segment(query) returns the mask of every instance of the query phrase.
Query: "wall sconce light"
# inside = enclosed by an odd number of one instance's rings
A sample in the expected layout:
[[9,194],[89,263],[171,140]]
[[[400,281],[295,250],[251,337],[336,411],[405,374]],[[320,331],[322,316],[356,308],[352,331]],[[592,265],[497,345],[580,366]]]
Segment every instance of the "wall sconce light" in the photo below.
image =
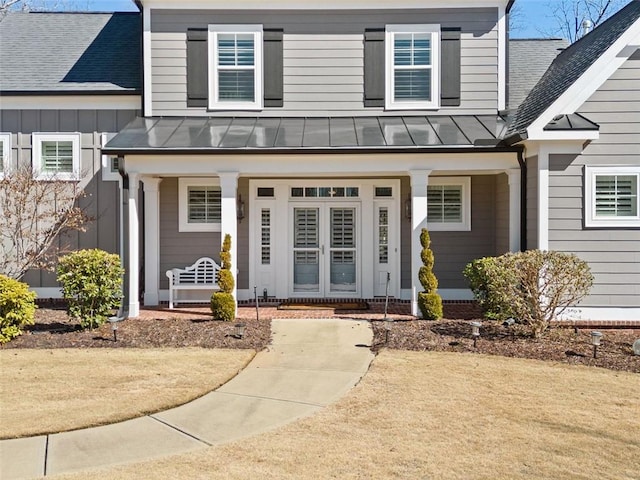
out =
[[477,346],[477,340],[480,336],[480,327],[483,325],[479,322],[477,322],[473,321],[475,322],[470,322],[470,324],[472,328],[472,334],[474,341],[474,348],[478,347]]
[[591,334],[591,340],[593,347],[593,359],[597,358],[597,348],[601,343],[601,339],[603,335],[601,332],[597,331],[592,331]]
[[412,201],[411,196],[410,194],[406,200],[405,199],[404,206],[404,211],[406,219],[411,219],[412,215]]
[[237,213],[237,218],[240,223],[244,218],[245,216],[245,204],[243,200],[242,199],[241,195],[238,195],[236,207]]

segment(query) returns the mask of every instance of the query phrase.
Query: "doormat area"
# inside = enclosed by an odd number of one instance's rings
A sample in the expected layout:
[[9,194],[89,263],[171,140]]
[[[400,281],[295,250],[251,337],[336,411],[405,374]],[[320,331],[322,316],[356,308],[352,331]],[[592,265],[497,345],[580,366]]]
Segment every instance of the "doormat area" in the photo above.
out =
[[367,310],[370,308],[368,303],[363,301],[352,301],[344,302],[338,301],[308,302],[300,302],[286,301],[288,302],[283,302],[278,305],[278,310],[325,310],[329,309],[338,310]]

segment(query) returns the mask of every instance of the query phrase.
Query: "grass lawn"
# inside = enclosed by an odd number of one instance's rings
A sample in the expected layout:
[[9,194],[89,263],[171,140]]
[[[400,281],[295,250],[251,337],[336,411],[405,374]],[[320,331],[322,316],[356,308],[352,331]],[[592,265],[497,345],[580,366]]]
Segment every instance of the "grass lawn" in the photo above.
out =
[[0,401],[1,413],[0,438],[10,438],[62,431],[115,422],[154,412],[187,402],[216,388],[237,374],[253,357],[255,351],[187,348],[177,349],[59,349],[51,350],[27,349],[1,350]]
[[[640,473],[640,376],[631,373],[529,360],[467,354],[383,350],[373,362],[370,372],[347,396],[318,414],[277,430],[238,442],[156,461],[101,470],[90,478],[113,479],[148,479],[169,478],[192,479],[301,478],[372,479],[509,479],[597,479],[638,480]],[[69,479],[88,478],[86,474],[59,477]]]

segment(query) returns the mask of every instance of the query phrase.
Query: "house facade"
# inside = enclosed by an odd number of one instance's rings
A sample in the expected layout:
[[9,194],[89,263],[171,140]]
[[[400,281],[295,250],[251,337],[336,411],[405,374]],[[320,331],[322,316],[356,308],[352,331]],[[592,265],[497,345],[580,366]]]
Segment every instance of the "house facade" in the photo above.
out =
[[[71,109],[73,94],[57,94],[43,115],[26,103],[39,94],[17,84],[11,96],[2,78],[2,130],[11,162],[40,161],[32,142],[52,141],[37,134],[78,132],[80,150],[91,150],[84,137],[93,137],[93,154],[83,153],[94,169],[83,177],[98,184],[94,201],[111,213],[99,216],[93,236],[81,236],[77,246],[96,246],[117,251],[120,235],[126,259],[129,316],[136,317],[141,303],[154,306],[168,299],[167,269],[190,265],[201,256],[217,258],[223,236],[231,235],[237,300],[260,298],[379,298],[387,294],[416,304],[421,228],[430,228],[440,292],[445,300],[472,299],[461,269],[473,259],[527,248],[560,249],[577,253],[612,273],[614,285],[627,285],[626,294],[614,293],[608,276],[595,268],[597,285],[579,315],[593,319],[640,318],[639,227],[636,210],[628,225],[583,226],[585,167],[598,185],[603,154],[612,140],[603,139],[600,124],[621,119],[615,114],[596,118],[591,110],[613,108],[613,94],[595,94],[578,105],[548,105],[539,112],[541,101],[525,99],[512,120],[508,118],[508,0],[477,2],[458,0],[349,1],[309,4],[284,0],[269,3],[242,1],[230,6],[216,0],[169,1],[142,0],[137,18],[142,67],[138,85],[109,80],[108,92],[85,93],[83,104]],[[633,165],[638,166],[636,104],[629,113],[625,137],[614,137],[628,147],[613,163],[630,167],[614,179],[633,184]],[[105,80],[90,73],[100,42],[105,27],[66,68],[85,77],[76,90]],[[610,73],[613,84],[596,86],[628,95],[638,74],[631,51],[628,61]],[[588,243],[602,248],[595,257],[624,248],[635,263],[624,276],[614,261],[590,258]],[[82,120],[123,93],[135,104],[111,102],[115,123]],[[625,42],[633,48],[638,21],[618,26],[623,31],[601,54]],[[35,289],[56,288],[51,279],[36,271],[26,279]],[[29,19],[32,15],[10,15],[0,23],[3,40],[14,16]],[[136,46],[123,44],[116,50],[120,59],[128,58]],[[47,83],[70,88],[74,74]],[[625,89],[615,75],[632,76]],[[579,235],[585,237],[583,249],[574,248]],[[105,244],[100,228],[111,235]],[[572,207],[562,206],[566,194]]]

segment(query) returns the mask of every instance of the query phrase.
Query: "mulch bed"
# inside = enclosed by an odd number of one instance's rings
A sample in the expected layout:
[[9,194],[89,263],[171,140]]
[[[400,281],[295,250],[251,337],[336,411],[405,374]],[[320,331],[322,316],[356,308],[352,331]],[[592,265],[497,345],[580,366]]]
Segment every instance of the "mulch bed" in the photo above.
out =
[[107,324],[93,330],[81,330],[76,322],[69,319],[63,308],[39,308],[36,314],[36,324],[25,329],[25,334],[0,347],[4,349],[21,348],[136,348],[183,347],[261,349],[270,343],[272,318],[295,318],[301,315],[317,318],[334,316],[372,322],[374,334],[373,351],[385,348],[425,351],[446,351],[470,354],[477,353],[534,359],[607,368],[640,373],[640,356],[633,355],[632,345],[640,336],[640,329],[599,329],[603,333],[602,344],[595,359],[590,341],[590,330],[576,330],[569,328],[552,328],[540,339],[532,339],[521,326],[505,327],[496,322],[482,320],[481,336],[474,349],[469,320],[477,317],[475,307],[463,305],[455,310],[445,311],[452,319],[435,321],[415,320],[400,308],[392,316],[394,321],[383,321],[377,305],[371,311],[335,312],[331,310],[302,312],[277,311],[275,307],[261,309],[260,320],[255,319],[255,310],[246,307],[239,310],[240,321],[246,325],[244,338],[234,338],[234,322],[213,321],[207,308],[192,308],[144,310],[139,318],[123,321],[117,329],[118,342],[114,342],[112,328]]

